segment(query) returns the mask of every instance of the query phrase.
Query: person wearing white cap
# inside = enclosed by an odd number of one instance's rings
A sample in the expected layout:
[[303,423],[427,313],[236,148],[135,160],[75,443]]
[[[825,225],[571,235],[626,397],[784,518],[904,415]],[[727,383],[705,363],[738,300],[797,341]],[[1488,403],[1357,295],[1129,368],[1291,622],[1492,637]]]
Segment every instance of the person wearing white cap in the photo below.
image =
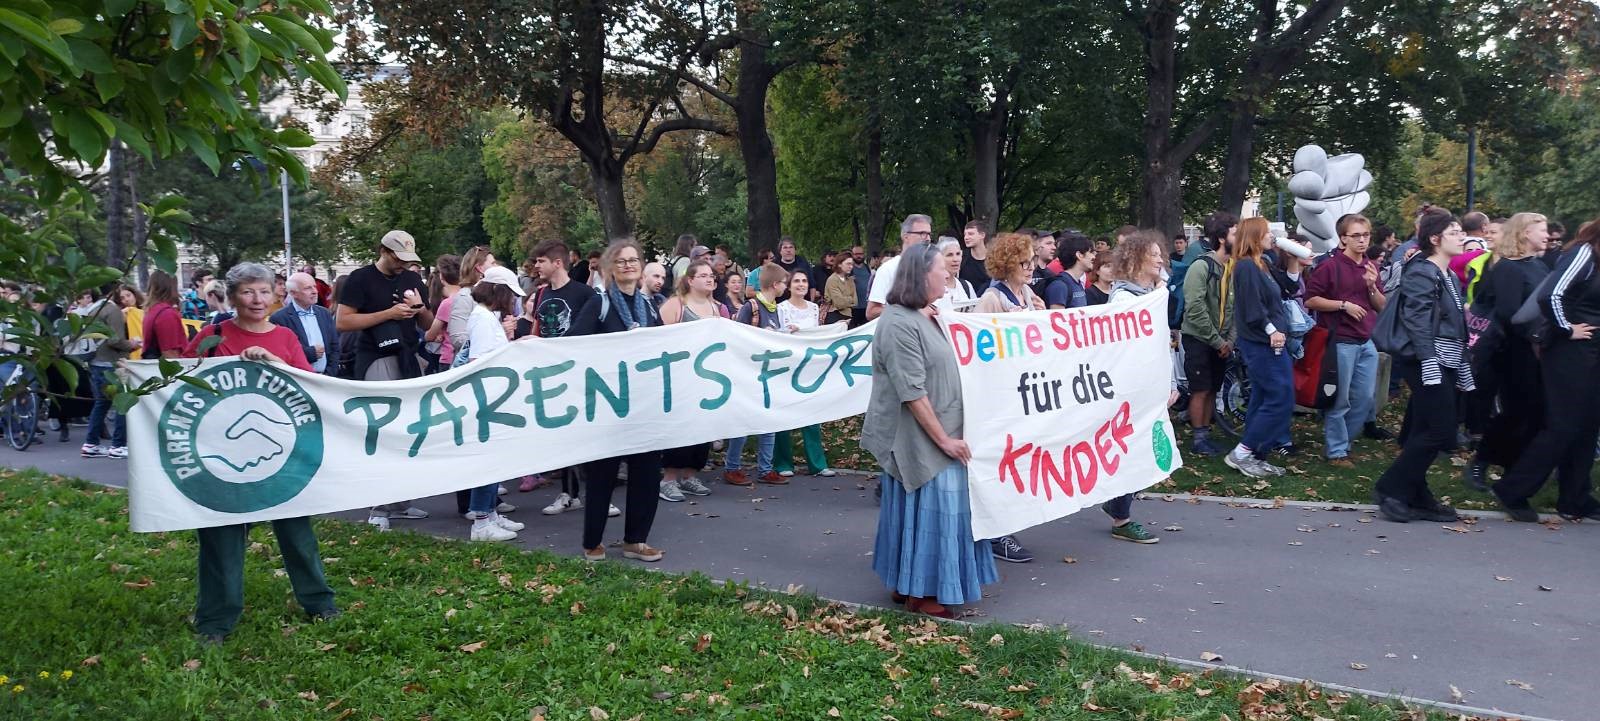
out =
[[[335,328],[346,339],[355,339],[353,378],[370,381],[392,380],[421,377],[422,369],[417,355],[420,333],[433,323],[433,315],[424,302],[426,286],[420,275],[407,269],[407,264],[420,261],[415,251],[415,239],[403,230],[391,230],[380,239],[377,261],[353,271],[343,283],[335,316]],[[427,513],[409,503],[396,503],[372,508],[368,522],[382,530],[388,530],[391,514],[404,518],[418,519],[427,517]]]
[[[471,289],[474,304],[470,312],[467,344],[458,352],[457,364],[475,362],[508,345],[515,325],[520,299],[524,294],[513,271],[501,266],[492,266],[485,269],[480,280]],[[474,541],[508,541],[516,538],[523,525],[500,515],[497,511],[499,480],[472,489],[468,509],[473,521],[470,537]]]

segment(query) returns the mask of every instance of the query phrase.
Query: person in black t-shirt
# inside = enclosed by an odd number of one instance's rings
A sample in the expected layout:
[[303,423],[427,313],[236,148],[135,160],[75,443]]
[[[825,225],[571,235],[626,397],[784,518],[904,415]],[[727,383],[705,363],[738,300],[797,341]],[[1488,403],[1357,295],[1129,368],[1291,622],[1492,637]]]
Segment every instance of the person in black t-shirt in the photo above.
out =
[[566,336],[574,321],[585,305],[596,297],[594,289],[571,278],[566,263],[569,253],[567,247],[559,241],[547,241],[540,244],[534,251],[535,270],[547,285],[534,294],[532,299],[534,323],[533,334],[541,338],[554,338]]
[[[805,259],[797,255],[795,241],[791,236],[783,236],[779,241],[777,257],[772,261],[784,269],[791,276],[797,273],[805,273],[809,278],[812,271],[812,265]],[[788,300],[788,293],[786,289],[783,294],[776,300],[781,302]],[[806,300],[813,300],[813,297]]]
[[427,287],[419,274],[405,269],[407,264],[419,261],[412,236],[404,231],[392,230],[381,239],[377,262],[351,272],[342,291],[335,323],[340,333],[357,333],[354,377],[366,380],[390,380],[420,377],[421,369],[416,353],[419,342],[418,330],[428,328],[433,320],[433,314],[424,303]]
[[1053,233],[1049,231],[1038,231],[1035,236],[1034,245],[1035,255],[1033,260],[1034,267],[1029,285],[1038,296],[1043,297],[1045,289],[1055,277],[1056,273],[1050,269],[1049,264],[1056,258],[1056,241]]
[[[405,231],[391,229],[380,241],[377,261],[353,271],[346,280],[340,292],[335,320],[336,330],[342,334],[354,334],[356,338],[353,378],[374,381],[414,378],[422,376],[422,368],[417,355],[421,332],[431,326],[435,314],[423,303],[428,289],[419,274],[406,269],[408,264],[420,262],[413,237]],[[377,506],[370,508],[368,522],[381,530],[388,530],[391,517],[414,519],[426,518],[428,514],[408,501]]]
[[973,220],[966,225],[962,235],[963,257],[958,275],[961,280],[965,281],[975,289],[987,289],[991,279],[985,268],[989,239],[984,220]]

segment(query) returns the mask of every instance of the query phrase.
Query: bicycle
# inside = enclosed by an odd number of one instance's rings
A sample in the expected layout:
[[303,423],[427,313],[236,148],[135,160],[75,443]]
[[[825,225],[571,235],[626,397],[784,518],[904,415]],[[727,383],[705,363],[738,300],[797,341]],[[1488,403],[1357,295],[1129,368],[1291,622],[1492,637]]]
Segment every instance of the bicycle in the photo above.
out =
[[[1250,392],[1250,383],[1247,371],[1240,354],[1236,353],[1229,358],[1222,386],[1216,393],[1213,427],[1237,438],[1243,433]],[[1174,362],[1177,366],[1179,398],[1171,408],[1177,415],[1177,421],[1188,423],[1188,404],[1190,395],[1187,378],[1183,370],[1183,351],[1180,343],[1175,349]]]
[[24,384],[25,388],[14,393],[0,406],[0,433],[11,447],[19,451],[25,451],[38,441],[40,419],[47,414],[45,400],[32,381],[24,366],[19,363],[14,366],[5,381],[5,388],[9,390],[13,385]]

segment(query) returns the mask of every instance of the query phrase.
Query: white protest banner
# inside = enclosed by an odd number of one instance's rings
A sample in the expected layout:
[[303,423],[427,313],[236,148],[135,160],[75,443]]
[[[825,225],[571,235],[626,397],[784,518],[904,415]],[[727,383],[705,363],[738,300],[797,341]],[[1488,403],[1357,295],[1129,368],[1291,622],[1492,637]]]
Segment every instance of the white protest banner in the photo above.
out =
[[[800,427],[863,413],[870,395],[870,346],[875,323],[847,331],[842,323],[802,335],[783,334],[715,319],[616,334],[519,342],[460,368],[417,379],[376,383],[348,381],[235,358],[205,359],[195,374],[212,385],[218,394],[180,382],[140,400],[130,416],[130,527],[141,532],[176,530],[326,513],[429,496],[608,457]],[[159,374],[155,361],[129,362],[134,384]]]
[[975,539],[995,538],[1062,517],[1089,506],[1149,487],[1182,466],[1167,411],[1173,369],[1166,318],[1167,293],[1163,290],[1127,302],[1078,309],[991,314],[940,314],[956,352],[963,392],[965,437],[972,451],[968,477]]

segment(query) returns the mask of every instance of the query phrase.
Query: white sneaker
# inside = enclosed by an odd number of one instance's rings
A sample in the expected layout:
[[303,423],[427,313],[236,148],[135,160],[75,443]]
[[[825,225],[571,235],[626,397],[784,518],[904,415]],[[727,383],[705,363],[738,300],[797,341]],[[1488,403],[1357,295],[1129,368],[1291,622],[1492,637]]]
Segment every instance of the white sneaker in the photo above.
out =
[[128,459],[128,451],[126,447],[117,446],[108,448],[106,456],[113,459]]
[[679,490],[685,494],[697,496],[707,496],[711,494],[711,489],[697,478],[693,477],[678,480]]
[[563,492],[557,498],[553,503],[543,508],[541,512],[545,515],[558,515],[567,511],[582,509],[582,500]]
[[508,489],[503,485],[499,485],[497,488],[497,495],[502,496],[506,495],[508,493]]
[[499,526],[488,519],[482,519],[473,525],[470,535],[471,541],[494,542],[510,541],[517,538],[517,533]]
[[525,524],[517,522],[496,513],[490,515],[489,520],[500,528],[514,532],[524,530]]
[[1224,457],[1224,464],[1238,471],[1251,478],[1261,478],[1273,474],[1268,470],[1262,467],[1263,463],[1250,454],[1240,458],[1236,452],[1229,452]]
[[777,472],[780,477],[792,477],[796,474],[791,470]]
[[386,531],[390,530],[390,519],[385,516],[369,516],[367,523],[376,527],[377,530],[382,531]]
[[613,504],[608,504],[608,517],[617,517],[621,515],[621,510]]
[[423,509],[413,506],[407,506],[404,510],[396,512],[392,512],[390,516],[406,519],[417,520],[424,519],[429,517],[429,513]]
[[658,495],[661,500],[669,502],[683,502],[685,498],[676,480],[668,480],[660,482]]
[[814,474],[818,477],[834,477],[838,475],[836,471],[830,468],[826,468]]
[[517,510],[517,506],[504,502],[499,502],[495,510],[498,513],[504,514],[514,512]]

